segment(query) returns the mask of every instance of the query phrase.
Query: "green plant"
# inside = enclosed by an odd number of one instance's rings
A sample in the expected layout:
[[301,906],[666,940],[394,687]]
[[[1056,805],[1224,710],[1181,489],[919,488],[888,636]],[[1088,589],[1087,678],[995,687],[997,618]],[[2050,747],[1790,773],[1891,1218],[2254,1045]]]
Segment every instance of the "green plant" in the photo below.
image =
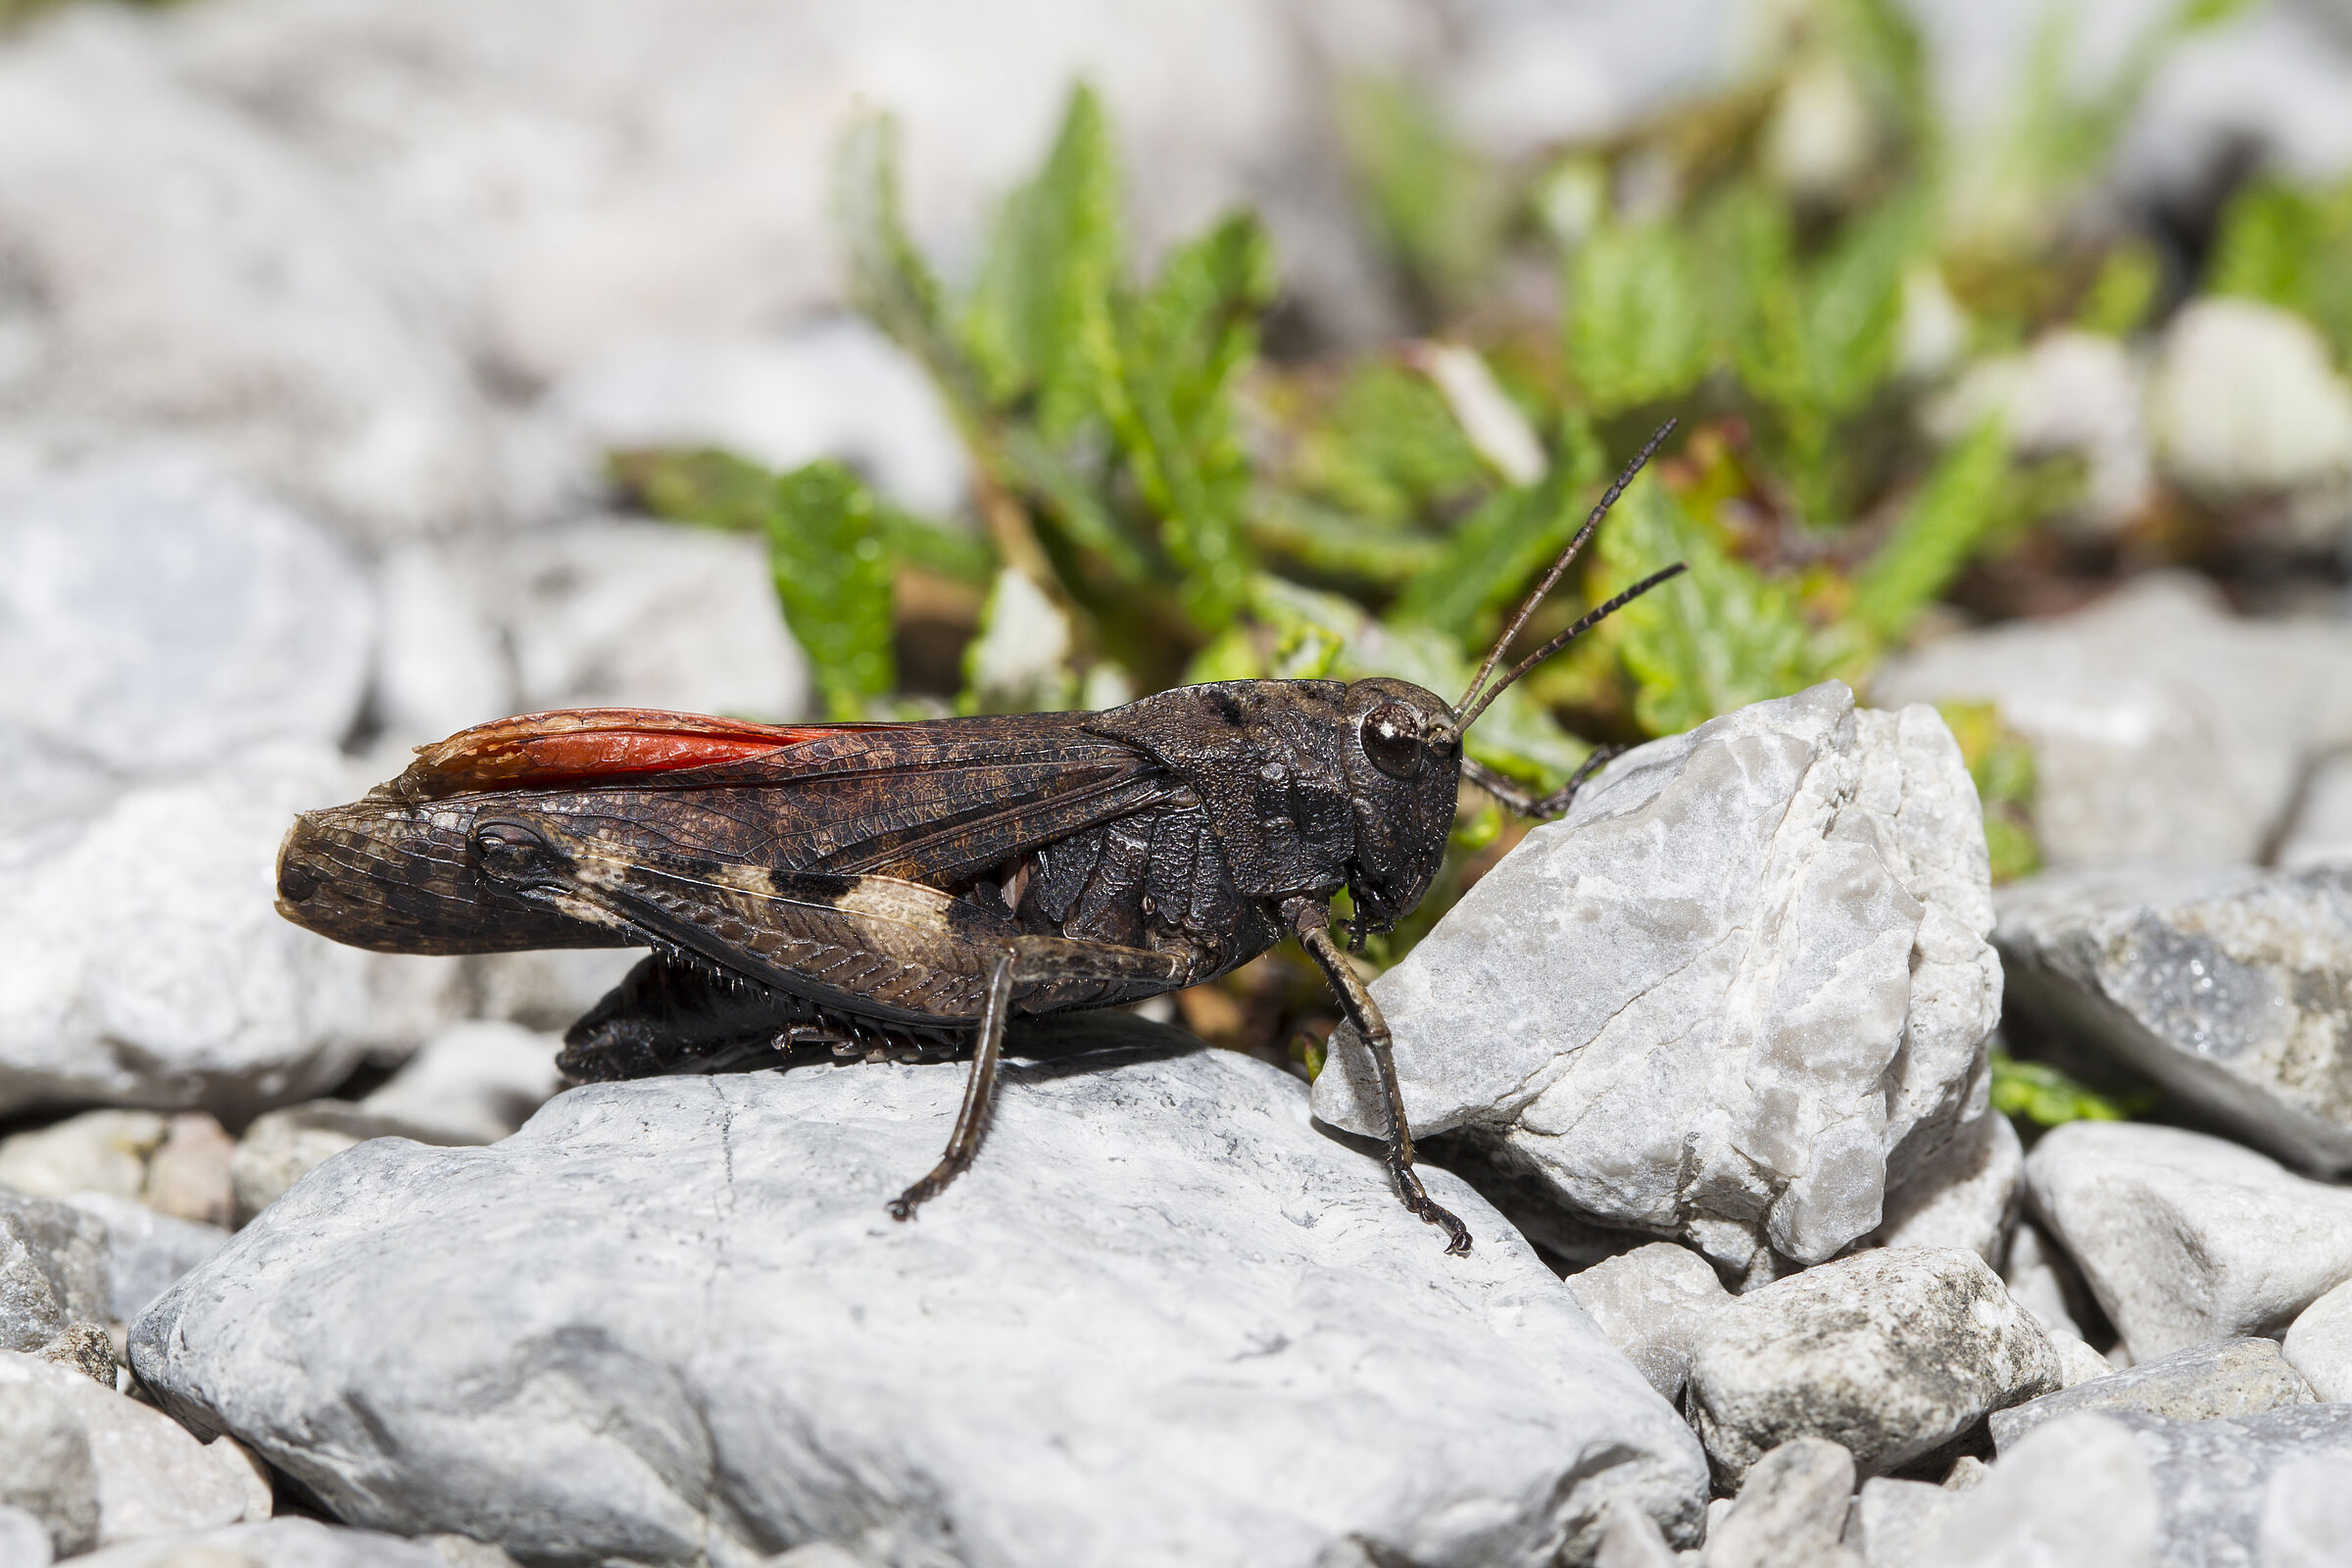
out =
[[2015,1060],[1998,1049],[1989,1054],[1991,1108],[2045,1129],[2078,1120],[2125,1120],[2153,1108],[2154,1095],[2144,1092],[2123,1097],[2103,1095],[2048,1063]]

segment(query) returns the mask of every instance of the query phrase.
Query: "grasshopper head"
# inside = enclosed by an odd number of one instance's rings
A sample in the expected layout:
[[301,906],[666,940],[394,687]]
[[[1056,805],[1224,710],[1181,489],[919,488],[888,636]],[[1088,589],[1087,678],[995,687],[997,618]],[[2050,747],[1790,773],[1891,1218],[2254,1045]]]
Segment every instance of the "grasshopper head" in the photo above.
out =
[[1455,810],[1461,756],[1460,739],[1452,709],[1433,693],[1401,680],[1375,676],[1347,687],[1340,754],[1354,822],[1354,854],[1348,886],[1360,922],[1383,927],[1409,912],[1421,900],[1440,867]]
[[506,798],[493,794],[411,803],[377,793],[355,803],[300,814],[278,851],[276,907],[285,918],[335,941],[382,952],[428,954],[488,953],[541,948],[628,946],[628,937],[524,899],[484,872],[478,819],[496,813]]

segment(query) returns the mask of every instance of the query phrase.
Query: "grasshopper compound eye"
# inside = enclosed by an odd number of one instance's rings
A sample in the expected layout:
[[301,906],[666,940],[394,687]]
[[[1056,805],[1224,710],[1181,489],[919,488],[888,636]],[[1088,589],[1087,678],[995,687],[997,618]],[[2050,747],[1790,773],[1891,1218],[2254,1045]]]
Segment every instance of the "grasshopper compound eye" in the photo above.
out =
[[1419,715],[1403,703],[1384,703],[1365,715],[1359,727],[1359,742],[1366,756],[1382,773],[1400,780],[1412,778],[1422,766],[1424,752]]

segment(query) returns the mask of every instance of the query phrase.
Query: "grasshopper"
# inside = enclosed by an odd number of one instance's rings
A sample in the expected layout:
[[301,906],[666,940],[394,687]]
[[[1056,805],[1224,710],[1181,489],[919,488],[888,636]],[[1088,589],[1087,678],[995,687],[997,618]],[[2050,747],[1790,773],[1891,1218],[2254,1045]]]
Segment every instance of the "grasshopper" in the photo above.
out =
[[964,1096],[942,1159],[888,1206],[904,1221],[970,1165],[985,1131],[1008,1016],[1129,1004],[1224,975],[1293,934],[1319,968],[1371,1054],[1386,1108],[1385,1167],[1400,1200],[1465,1253],[1470,1234],[1420,1183],[1385,1022],[1332,928],[1331,900],[1349,893],[1355,941],[1413,910],[1438,871],[1463,778],[1526,816],[1557,816],[1609,752],[1597,750],[1561,789],[1540,798],[1463,755],[1462,735],[1501,691],[1593,624],[1684,568],[1678,563],[1627,588],[1492,681],[1502,654],[1667,433],[1670,422],[1636,456],[1504,628],[1458,705],[1399,679],[1230,681],[1168,690],[1111,710],[778,726],[635,709],[538,713],[480,725],[423,749],[402,775],[351,804],[299,815],[277,858],[278,910],[326,937],[377,951],[449,955],[564,947],[649,947],[653,953],[568,1031],[559,1066],[579,1082],[719,1069],[818,1046],[844,1056],[972,1056]]

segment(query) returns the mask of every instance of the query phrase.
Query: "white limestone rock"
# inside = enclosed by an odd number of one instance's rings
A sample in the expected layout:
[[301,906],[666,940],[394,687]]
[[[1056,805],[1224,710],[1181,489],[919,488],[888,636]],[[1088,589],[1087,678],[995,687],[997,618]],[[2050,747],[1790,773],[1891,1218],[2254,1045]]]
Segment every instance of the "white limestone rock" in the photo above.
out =
[[2022,1192],[2024,1151],[2014,1126],[2005,1114],[1984,1113],[1965,1122],[1940,1148],[1910,1168],[1886,1196],[1884,1220],[1871,1239],[1880,1246],[1968,1249],[1997,1267],[2003,1259]]
[[166,1140],[167,1118],[150,1111],[100,1109],[0,1139],[0,1184],[25,1194],[57,1198],[91,1192],[136,1199],[145,1185],[147,1159]]
[[379,639],[368,714],[380,731],[379,752],[392,771],[407,764],[403,749],[431,744],[463,729],[514,713],[520,708],[513,661],[494,609],[504,598],[505,583],[479,552],[433,541],[414,541],[385,552],[375,576]]
[[224,1227],[172,1217],[133,1200],[103,1193],[84,1192],[66,1199],[69,1205],[98,1220],[105,1227],[109,1288],[107,1317],[126,1324],[183,1275],[218,1251],[228,1241],[229,1233]]
[[1866,1475],[1893,1470],[1973,1430],[1988,1412],[2057,1389],[2057,1360],[2041,1330],[1977,1254],[1956,1250],[1884,1249],[1856,1253],[1749,1291],[1710,1313],[1692,1348],[1684,1406],[1721,1475],[1737,1483],[1770,1449],[1796,1437],[1824,1437],[1843,1446]]
[[48,1568],[55,1559],[55,1546],[48,1527],[41,1518],[22,1507],[0,1501],[0,1563],[9,1568]]
[[1311,1563],[1379,1556],[1436,1564],[1536,1564],[1593,1551],[1611,1504],[1640,1505],[1686,1542],[1695,1535],[1706,1479],[1697,1444],[1507,1225],[1456,1178],[1431,1171],[1432,1194],[1466,1217],[1477,1249],[1460,1259],[1396,1205],[1372,1157],[1315,1132],[1296,1082],[1269,1066],[1113,1015],[1068,1025],[1061,1041],[1152,1043],[1009,1068],[980,1162],[908,1226],[888,1219],[882,1202],[933,1162],[962,1087],[958,1064],[869,1066],[595,1085],[562,1095],[505,1143],[462,1152],[374,1141],[324,1164],[132,1327],[133,1366],[184,1420],[239,1435],[353,1523],[408,1533],[454,1529],[530,1557],[734,1562],[819,1541],[873,1561]]
[[782,335],[696,340],[651,339],[618,351],[565,378],[548,397],[548,412],[572,443],[583,475],[595,475],[607,451],[646,447],[717,447],[782,471],[827,457],[845,462],[862,473],[885,498],[919,514],[941,518],[964,510],[970,460],[927,371],[862,318],[820,319]]
[[2280,1343],[2285,1360],[2309,1383],[2319,1400],[2328,1402],[2352,1402],[2352,1279],[2328,1291],[2296,1316]]
[[2093,1387],[2070,1388],[1992,1413],[1988,1424],[1996,1449],[2005,1454],[2039,1426],[2081,1411],[2136,1411],[2177,1421],[2196,1421],[2258,1413],[2291,1404],[2315,1402],[2312,1386],[2283,1358],[2278,1342],[2260,1337],[2219,1340],[2157,1356],[2100,1378]]
[[1862,1568],[1858,1557],[1840,1544],[1856,1480],[1853,1456],[1834,1442],[1810,1437],[1793,1439],[1769,1451],[1748,1470],[1734,1505],[1719,1527],[1710,1531],[1705,1549],[1706,1568]]
[[628,706],[787,720],[805,712],[808,691],[807,658],[787,630],[776,601],[762,542],[656,522],[596,521],[519,535],[482,565],[510,596],[495,607],[514,652],[520,703],[529,710],[565,707]]
[[[2352,1403],[2302,1403],[2248,1416],[2186,1423],[2129,1413],[2105,1417],[2128,1426],[2151,1468],[2160,1509],[2160,1550],[2163,1563],[2189,1568],[2276,1567],[2269,1546],[2285,1555],[2314,1518],[2341,1509],[2341,1485],[2352,1476]],[[2061,1427],[2055,1423],[2019,1446],[2018,1458],[2026,1459],[2036,1439]],[[2340,1561],[2345,1539],[2337,1537],[2332,1560]],[[2317,1487],[2320,1497],[2300,1495]]]
[[1994,940],[2003,956],[2013,1004],[2046,1027],[2094,1046],[2172,1091],[2194,1114],[2302,1169],[2327,1175],[2352,1169],[2352,869],[2320,867],[2298,872],[2143,864],[2046,872],[2001,890]]
[[0,666],[23,675],[0,684],[0,825],[30,817],[88,814],[90,797],[115,779],[176,777],[220,765],[260,743],[292,740],[331,747],[352,727],[364,697],[372,632],[371,606],[357,567],[332,541],[302,516],[189,465],[146,460],[0,484]]
[[1958,1504],[1958,1491],[1924,1482],[1878,1476],[1865,1482],[1855,1499],[1852,1524],[1845,1538],[1847,1544],[1860,1551],[1871,1568],[1913,1568],[1925,1547]]
[[2264,1488],[2262,1509],[2256,1532],[2256,1561],[2260,1568],[2342,1568],[2347,1541],[2352,1543],[2352,1458],[2338,1454],[2289,1460],[2273,1470]]
[[2081,1321],[2095,1303],[2074,1264],[2036,1224],[2022,1219],[2013,1232],[2001,1271],[2012,1296],[2030,1310],[2047,1331],[2081,1340],[2084,1337]]
[[426,1542],[407,1540],[377,1532],[350,1529],[306,1518],[291,1517],[205,1530],[162,1534],[111,1545],[77,1560],[81,1568],[460,1568]]
[[26,1354],[0,1351],[0,1393],[16,1400],[38,1403],[84,1440],[95,1479],[97,1499],[96,1542],[100,1546],[161,1533],[197,1531],[270,1516],[272,1492],[265,1471],[234,1441],[202,1442],[162,1412],[97,1385],[81,1374]]
[[[1566,820],[1538,828],[1476,886],[1412,953],[1372,986],[1393,1030],[1405,1102],[1417,1132],[1462,1127],[1500,1159],[1536,1174],[1574,1211],[1604,1224],[1685,1238],[1735,1271],[1821,1261],[1880,1225],[1889,1159],[1921,1161],[1969,1115],[1999,996],[1981,809],[1953,740],[1933,710],[1856,711],[1850,691],[1835,682],[1740,710],[1628,754],[1586,787]],[[1353,1132],[1380,1125],[1361,1050],[1344,1030],[1314,1090],[1316,1114]]]
[[1709,1263],[1699,1253],[1674,1243],[1653,1243],[1600,1261],[1568,1277],[1568,1285],[1579,1303],[1660,1395],[1670,1401],[1678,1399],[1687,1377],[1690,1348],[1712,1311],[1732,1298]]
[[2112,1417],[2084,1412],[2053,1422],[2028,1437],[1974,1489],[1957,1494],[1909,1559],[1871,1557],[1873,1568],[1901,1561],[1908,1568],[2147,1568],[2179,1562],[2168,1523],[2160,1519],[2160,1482],[2131,1429]]
[[[0,335],[15,349],[0,383],[13,436],[52,454],[159,444],[193,452],[377,539],[480,515],[491,510],[500,484],[492,421],[467,361],[476,344],[444,263],[368,193],[335,178],[298,142],[272,134],[236,107],[188,88],[135,13],[75,7],[12,39],[0,59],[0,252],[10,256],[13,285],[0,293]],[[275,672],[272,679],[333,678],[321,669]]]
[[0,1188],[0,1350],[35,1351],[71,1327],[106,1322],[111,1292],[107,1234],[101,1223],[64,1203]]
[[2352,628],[2325,623],[2245,621],[2227,614],[2212,584],[2184,573],[2153,573],[2072,615],[1955,634],[1888,661],[1873,678],[1872,697],[1883,704],[1988,699],[2033,747],[2036,765],[2035,827],[2048,862],[2063,867],[2145,859],[2244,864],[2256,861],[2288,811],[2309,760],[2352,743]]
[[2023,352],[1984,358],[1970,366],[1953,389],[1928,409],[1929,431],[1946,442],[1960,438],[1988,416],[1999,415],[2013,449],[2028,457],[2079,456],[2086,466],[2084,492],[2079,506],[2057,522],[2073,530],[2094,535],[2113,533],[2148,505],[2154,498],[2154,465],[2144,412],[2146,370],[2116,337],[2062,328],[2044,335]]
[[2317,760],[2304,780],[2292,820],[2280,837],[2274,862],[2282,870],[2300,870],[2315,866],[2352,864],[2352,753],[2337,753]]
[[428,1041],[392,1077],[359,1102],[361,1110],[404,1125],[425,1141],[450,1145],[492,1143],[514,1132],[564,1084],[553,1061],[562,1040],[499,1020],[470,1020],[453,1025]]
[[184,782],[129,789],[71,837],[0,869],[0,1112],[40,1103],[109,1103],[161,1108],[209,1107],[233,1120],[330,1089],[370,1053],[401,1055],[464,1004],[456,960],[375,955],[332,944],[280,919],[273,906],[275,852],[295,809],[343,800],[356,792],[338,755],[317,743],[257,747],[226,768]]
[[87,1436],[71,1411],[45,1390],[0,1383],[0,1502],[32,1516],[42,1527],[42,1547],[57,1554],[84,1553],[96,1544],[99,1518],[98,1482]]
[[2165,466],[2177,482],[2221,499],[2352,484],[2352,388],[2333,370],[2330,348],[2314,323],[2286,310],[2250,299],[2211,297],[2190,302],[2168,325],[2149,394],[2150,418]]
[[2028,1202],[2076,1263],[2135,1361],[2229,1336],[2278,1334],[2318,1298],[2352,1275],[2352,1190],[2299,1178],[2259,1153],[2217,1138],[2151,1124],[2077,1122],[2054,1129],[2040,1140],[2027,1160]]

